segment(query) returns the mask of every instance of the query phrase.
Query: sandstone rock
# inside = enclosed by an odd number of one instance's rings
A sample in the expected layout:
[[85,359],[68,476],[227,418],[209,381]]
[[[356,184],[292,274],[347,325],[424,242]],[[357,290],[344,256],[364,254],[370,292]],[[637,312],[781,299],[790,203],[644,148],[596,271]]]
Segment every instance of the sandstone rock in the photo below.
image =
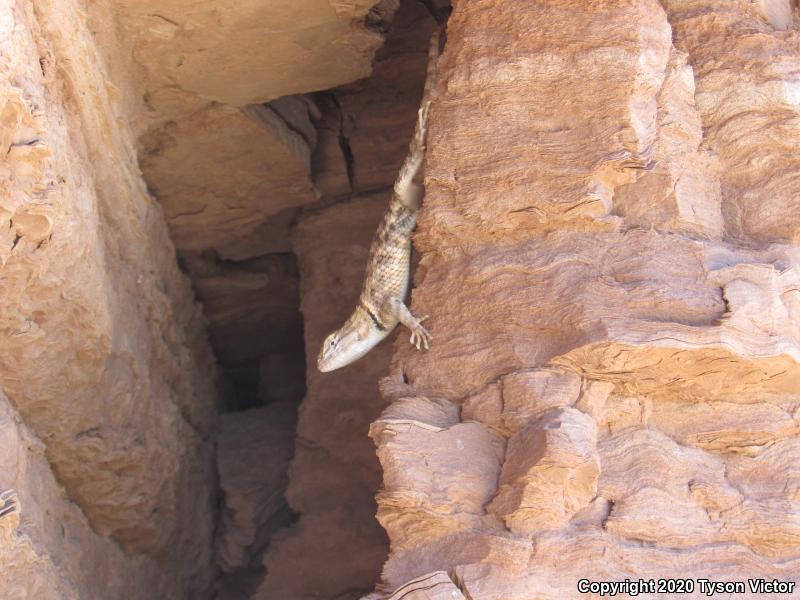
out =
[[662,88],[656,98],[658,106],[657,135],[653,145],[652,163],[648,171],[634,182],[620,186],[614,191],[613,201],[614,213],[623,217],[627,224],[681,232],[700,237],[719,238],[722,234],[721,193],[718,171],[720,167],[716,156],[707,150],[700,150],[702,139],[702,122],[695,105],[695,85],[692,67],[687,64],[687,54],[673,49]]
[[568,409],[552,409],[510,438],[497,490],[486,511],[503,519],[510,531],[520,535],[531,535],[543,530],[564,527],[573,515],[586,506],[596,496],[599,471],[599,462],[596,447],[596,422],[578,410]]
[[552,409],[572,406],[577,400],[581,390],[582,379],[573,372],[554,369],[538,369],[533,371],[512,373],[502,379],[502,419],[508,435],[515,433]]
[[373,53],[382,44],[382,36],[372,28],[390,19],[397,6],[396,0],[361,0],[329,2],[325,0],[274,0],[227,5],[223,11],[215,2],[188,3],[177,0],[168,2],[158,1],[113,0],[137,61],[148,69],[151,102],[158,113],[167,114],[171,106],[163,96],[176,89],[185,94],[237,106],[260,103],[286,95],[326,89],[369,75]]
[[[751,576],[798,582],[797,457],[797,403],[800,378],[797,279],[800,268],[793,205],[791,138],[796,107],[787,100],[798,61],[796,31],[784,31],[786,3],[682,0],[600,3],[479,1],[455,2],[439,67],[441,84],[432,106],[424,207],[414,242],[423,255],[416,273],[412,311],[429,314],[435,344],[424,354],[399,343],[381,393],[392,403],[371,429],[385,473],[379,514],[392,543],[379,595],[433,571],[446,571],[471,600],[572,598],[580,578],[598,581],[669,577],[741,580]],[[504,448],[490,467],[486,443],[465,445],[467,456],[437,438],[465,427]],[[454,484],[453,468],[466,480]]]
[[79,507],[72,503],[54,477],[45,454],[45,446],[26,426],[10,406],[5,396],[0,391],[0,452],[4,458],[0,468],[0,595],[6,600],[104,598],[112,600],[179,597],[182,593],[182,585],[152,559],[127,555],[111,540],[95,532]]
[[298,217],[300,209],[294,208],[289,208],[269,217],[248,234],[236,237],[217,244],[215,248],[216,254],[222,259],[228,261],[244,261],[271,254],[287,254],[291,252],[290,229]]
[[[442,251],[422,256],[418,273],[424,284],[414,291],[414,309],[422,314],[431,313],[431,331],[438,341],[425,356],[401,347],[403,367],[408,375],[428,393],[460,400],[509,372],[542,365],[572,349],[595,343],[612,355],[616,350],[601,345],[611,337],[621,344],[648,343],[682,337],[687,350],[697,343],[714,343],[725,346],[732,329],[711,326],[726,312],[719,284],[708,276],[704,246],[700,242],[636,229],[625,232],[591,233],[565,230],[502,245],[473,244],[452,252]],[[430,363],[442,364],[442,374],[434,375]],[[778,339],[770,343],[777,351]],[[569,302],[562,301],[569,293]]]
[[[459,240],[468,239],[475,245],[502,237],[505,243],[530,238],[533,231],[554,231],[567,224],[597,231],[614,229],[613,198],[616,187],[632,181],[652,162],[657,131],[658,95],[664,80],[671,49],[670,28],[657,2],[626,2],[597,14],[590,10],[573,11],[574,2],[561,1],[542,6],[530,6],[511,15],[498,2],[457,3],[448,24],[448,45],[440,63],[440,96],[431,108],[431,125],[426,173],[427,196],[442,199],[426,204],[416,242],[422,252],[458,245]],[[522,31],[538,31],[543,35],[517,35]],[[556,33],[554,24],[570,24]],[[580,93],[565,93],[578,88]]]
[[392,186],[407,152],[409,140],[412,136],[426,71],[428,44],[436,23],[421,2],[406,1],[401,3],[385,45],[376,54],[372,76],[357,83],[338,88],[334,92],[342,113],[342,132],[352,156],[353,191],[360,193]]
[[149,184],[164,207],[178,251],[196,251],[228,245],[252,232],[270,216],[311,202],[315,199],[310,178],[310,147],[308,141],[293,130],[277,112],[261,105],[244,110],[223,105],[210,105],[184,118],[168,122],[159,128],[149,131],[143,140],[142,167]]
[[[161,211],[147,194],[138,169],[126,108],[134,91],[126,87],[129,68],[105,4],[60,0],[4,3],[0,11],[4,35],[0,43],[4,142],[0,217],[5,223],[0,260],[0,294],[5,298],[0,323],[2,389],[28,428],[42,440],[55,477],[78,507],[70,507],[53,491],[44,496],[21,491],[23,510],[53,512],[48,528],[65,519],[82,532],[75,538],[50,530],[32,551],[44,563],[65,561],[65,595],[123,597],[169,597],[208,589],[214,488],[211,438],[215,427],[214,363],[188,282],[178,269]],[[143,566],[141,552],[158,558],[158,572]],[[113,80],[106,56],[118,58],[120,78]],[[19,586],[41,584],[21,573]],[[119,543],[130,556],[126,559],[107,537]],[[92,571],[84,583],[80,570]],[[42,481],[31,486],[58,486]]]
[[786,28],[791,8],[786,0],[750,2],[739,0],[728,2],[716,0],[668,0],[663,3],[674,29],[676,46],[687,53],[695,71],[697,108],[703,120],[706,144],[718,155],[721,168],[723,214],[726,233],[731,239],[741,242],[765,243],[786,240],[797,244],[800,222],[795,199],[798,191],[797,164],[793,149],[800,134],[797,105],[793,90],[797,60],[797,31],[775,31]]
[[[464,596],[446,573],[440,571],[417,578],[407,583],[396,590],[385,600],[464,600]],[[375,594],[367,596],[362,600],[382,600],[382,595]]]
[[[430,401],[422,397],[410,402],[396,403],[373,425],[370,433],[379,448],[378,453],[384,472],[384,485],[378,496],[378,519],[392,539],[403,540],[394,550],[401,551],[427,539],[435,527],[439,536],[459,531],[469,527],[484,514],[483,508],[494,492],[504,449],[502,440],[478,423],[447,423],[431,417]],[[397,506],[405,509],[398,513]]]

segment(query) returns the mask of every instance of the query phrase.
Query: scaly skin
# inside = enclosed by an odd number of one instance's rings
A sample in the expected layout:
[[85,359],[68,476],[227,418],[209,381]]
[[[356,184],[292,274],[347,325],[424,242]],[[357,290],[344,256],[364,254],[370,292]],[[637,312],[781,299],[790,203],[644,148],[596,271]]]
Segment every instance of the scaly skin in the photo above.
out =
[[344,325],[326,338],[318,356],[317,367],[322,372],[328,372],[345,366],[360,358],[391,333],[399,322],[411,330],[410,342],[419,350],[428,349],[432,336],[421,323],[428,317],[416,318],[404,303],[410,279],[411,235],[416,224],[417,215],[424,193],[421,174],[425,152],[425,139],[431,89],[435,80],[435,70],[439,41],[437,32],[431,41],[426,82],[414,136],[410,144],[409,151],[394,186],[394,192],[388,209],[372,243],[361,294],[357,306]]

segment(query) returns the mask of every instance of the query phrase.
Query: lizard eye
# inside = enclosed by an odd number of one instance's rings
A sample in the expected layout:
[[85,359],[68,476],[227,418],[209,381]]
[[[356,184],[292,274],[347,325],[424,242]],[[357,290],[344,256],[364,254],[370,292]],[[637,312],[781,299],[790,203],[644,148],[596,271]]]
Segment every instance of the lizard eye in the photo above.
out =
[[336,345],[336,340],[331,338],[329,346],[332,348],[333,347]]

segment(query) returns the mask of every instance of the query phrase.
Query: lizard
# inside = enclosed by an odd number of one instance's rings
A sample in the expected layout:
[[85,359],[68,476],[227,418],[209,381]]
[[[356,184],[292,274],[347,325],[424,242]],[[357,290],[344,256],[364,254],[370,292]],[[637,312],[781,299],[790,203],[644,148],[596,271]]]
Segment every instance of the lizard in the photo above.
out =
[[390,334],[400,322],[411,331],[410,341],[418,350],[429,349],[432,335],[422,324],[429,316],[415,317],[404,302],[410,282],[411,237],[424,194],[424,187],[421,181],[431,90],[435,82],[437,61],[439,52],[439,32],[431,38],[425,85],[414,134],[407,155],[394,184],[391,201],[371,245],[364,279],[358,303],[351,315],[341,327],[327,336],[318,355],[317,366],[319,371],[328,372],[348,365],[362,357]]

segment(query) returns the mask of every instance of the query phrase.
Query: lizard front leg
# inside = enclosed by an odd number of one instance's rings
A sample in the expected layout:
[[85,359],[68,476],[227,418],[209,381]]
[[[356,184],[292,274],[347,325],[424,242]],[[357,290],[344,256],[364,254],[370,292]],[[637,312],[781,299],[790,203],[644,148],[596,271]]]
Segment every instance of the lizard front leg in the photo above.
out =
[[426,315],[420,318],[416,318],[402,301],[396,298],[390,298],[386,301],[387,309],[397,320],[408,328],[411,332],[410,342],[420,351],[422,344],[428,351],[432,336],[421,323],[430,315]]

